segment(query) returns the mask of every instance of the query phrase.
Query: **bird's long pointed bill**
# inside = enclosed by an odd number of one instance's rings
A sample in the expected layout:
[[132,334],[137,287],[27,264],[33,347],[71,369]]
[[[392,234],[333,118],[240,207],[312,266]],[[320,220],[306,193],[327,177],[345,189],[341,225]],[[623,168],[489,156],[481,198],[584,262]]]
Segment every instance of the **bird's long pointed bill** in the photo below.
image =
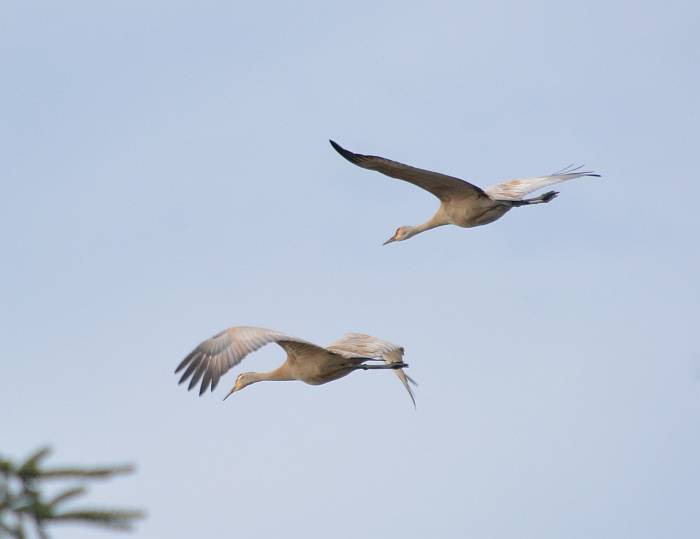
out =
[[236,388],[235,389],[235,385],[224,398],[223,400],[225,401],[228,397],[234,393]]
[[390,243],[397,241],[393,235],[392,237],[385,241],[382,245],[386,245]]

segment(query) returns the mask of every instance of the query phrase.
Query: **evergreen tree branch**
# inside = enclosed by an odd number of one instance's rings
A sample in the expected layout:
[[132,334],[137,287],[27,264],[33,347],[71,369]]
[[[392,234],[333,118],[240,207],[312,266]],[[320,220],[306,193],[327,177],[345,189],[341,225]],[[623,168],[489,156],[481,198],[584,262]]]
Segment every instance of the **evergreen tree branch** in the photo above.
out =
[[84,478],[111,478],[112,476],[133,473],[134,469],[133,465],[117,465],[119,466],[92,468],[81,468],[71,467],[50,469],[41,471],[37,477],[40,479],[61,479]]
[[74,466],[46,469],[42,466],[44,459],[50,455],[50,449],[45,447],[36,451],[19,465],[6,458],[0,459],[0,537],[11,537],[15,539],[25,539],[25,523],[31,522],[39,539],[50,539],[45,525],[57,522],[80,523],[107,527],[118,530],[130,530],[137,520],[144,518],[144,513],[138,510],[92,509],[85,508],[59,511],[59,506],[86,494],[86,488],[80,484],[67,488],[47,500],[45,495],[37,486],[45,479],[89,481],[89,480],[110,478],[116,475],[132,473],[134,469],[131,465],[83,468]]
[[53,516],[51,521],[65,521],[88,522],[98,525],[125,530],[132,529],[134,521],[145,517],[144,513],[140,511],[130,510],[123,510],[119,511],[113,510],[105,510],[82,509],[78,510],[69,511]]
[[55,496],[46,504],[53,509],[59,504],[65,501],[83,494],[87,491],[84,487],[80,486],[81,487],[75,487],[62,492]]

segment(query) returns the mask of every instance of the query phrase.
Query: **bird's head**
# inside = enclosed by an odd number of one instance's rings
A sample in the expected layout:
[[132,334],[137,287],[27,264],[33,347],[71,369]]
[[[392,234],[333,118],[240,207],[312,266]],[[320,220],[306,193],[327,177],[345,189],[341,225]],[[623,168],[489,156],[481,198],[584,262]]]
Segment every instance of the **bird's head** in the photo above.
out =
[[390,238],[382,244],[385,245],[397,241],[402,241],[408,239],[417,233],[415,227],[409,226],[400,226]]
[[229,392],[224,398],[224,400],[234,393],[248,386],[249,385],[258,381],[256,374],[258,373],[250,372],[239,374],[232,389]]

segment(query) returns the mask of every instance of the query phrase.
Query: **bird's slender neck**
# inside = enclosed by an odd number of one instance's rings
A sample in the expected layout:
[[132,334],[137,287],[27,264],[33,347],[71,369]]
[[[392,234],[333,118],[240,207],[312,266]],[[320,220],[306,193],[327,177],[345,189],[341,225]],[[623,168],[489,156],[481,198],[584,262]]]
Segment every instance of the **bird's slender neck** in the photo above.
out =
[[290,381],[295,379],[289,371],[288,365],[285,363],[278,368],[271,371],[265,372],[257,372],[253,373],[253,378],[251,383],[255,383],[261,381]]
[[449,221],[441,206],[436,213],[426,222],[412,227],[412,231],[414,232],[414,235],[443,225],[449,224]]

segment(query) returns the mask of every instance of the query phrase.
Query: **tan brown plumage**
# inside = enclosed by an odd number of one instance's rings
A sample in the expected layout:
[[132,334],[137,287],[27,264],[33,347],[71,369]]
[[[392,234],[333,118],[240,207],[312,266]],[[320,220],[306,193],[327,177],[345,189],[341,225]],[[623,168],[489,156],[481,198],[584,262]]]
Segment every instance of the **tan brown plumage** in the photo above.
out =
[[[261,381],[284,381],[299,380],[312,385],[320,385],[345,376],[356,370],[393,369],[415,403],[415,398],[408,382],[415,383],[402,370],[409,365],[403,362],[404,348],[369,335],[350,333],[325,348],[304,340],[270,329],[240,326],[227,329],[199,344],[178,366],[175,372],[184,371],[179,381],[180,385],[189,379],[188,391],[201,382],[199,392],[201,396],[209,387],[213,392],[223,374],[239,363],[249,354],[269,343],[276,343],[287,352],[287,359],[279,368],[264,373],[250,372],[239,374],[233,388],[225,397],[253,383]],[[382,361],[381,365],[367,365],[367,361]]]
[[500,218],[513,207],[551,202],[559,193],[551,190],[540,196],[529,199],[523,198],[526,194],[549,185],[585,176],[601,176],[589,171],[579,171],[581,167],[573,168],[569,167],[548,176],[525,178],[509,180],[484,189],[458,178],[431,171],[420,169],[381,157],[350,152],[331,140],[331,145],[344,158],[360,167],[379,172],[388,176],[406,181],[420,187],[436,196],[442,202],[435,215],[425,223],[415,226],[401,226],[384,244],[405,240],[417,234],[433,228],[450,224],[467,228],[488,224]]

